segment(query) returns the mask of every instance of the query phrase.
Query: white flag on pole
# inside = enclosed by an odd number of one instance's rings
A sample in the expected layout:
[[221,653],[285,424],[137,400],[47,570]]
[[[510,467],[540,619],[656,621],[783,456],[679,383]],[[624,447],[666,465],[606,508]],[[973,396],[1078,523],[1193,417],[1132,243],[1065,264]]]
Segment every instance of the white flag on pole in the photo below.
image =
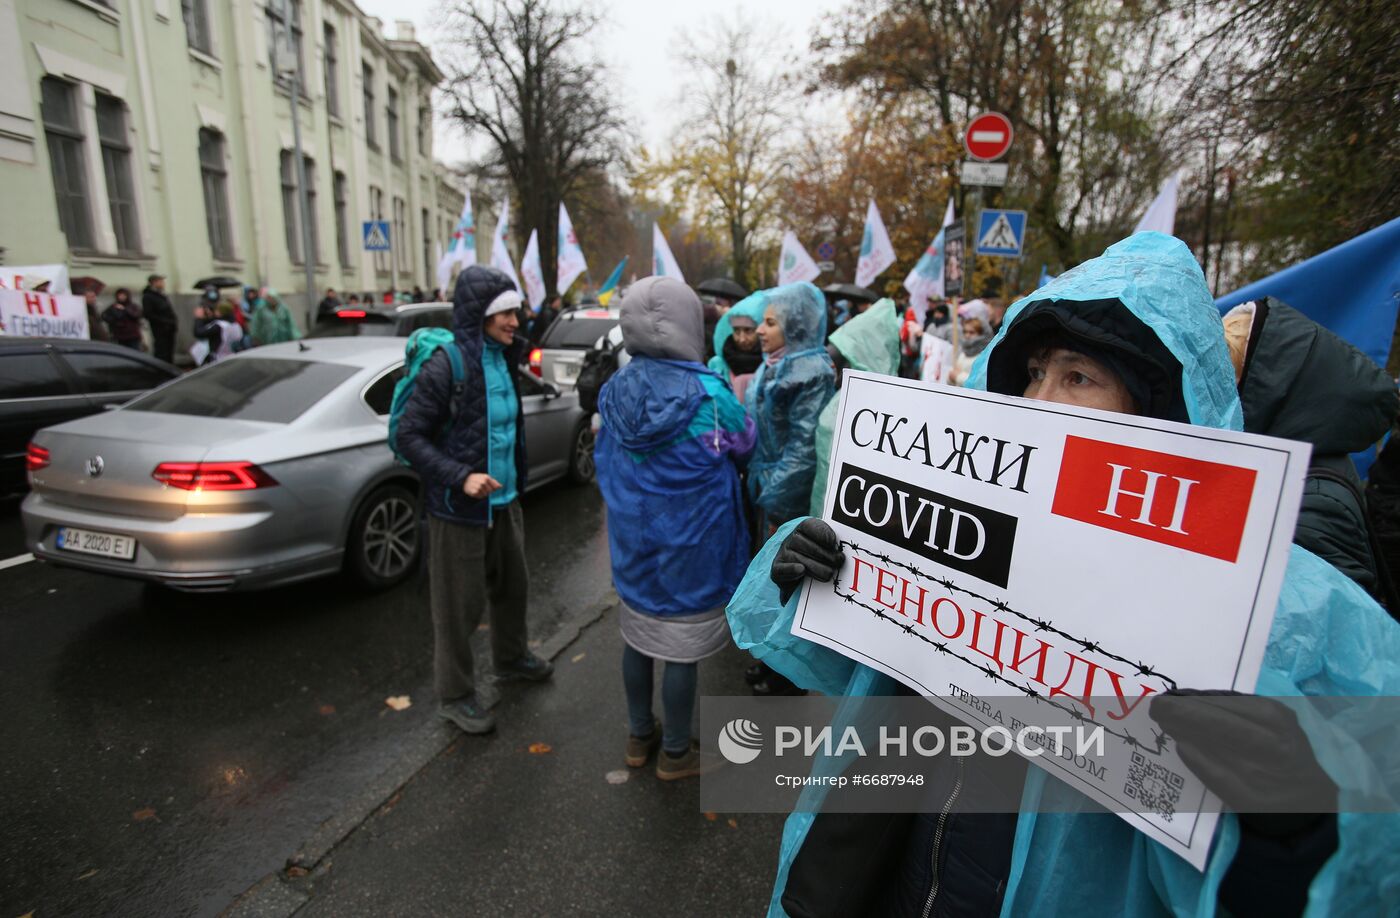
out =
[[561,201],[559,209],[557,260],[557,283],[556,288],[561,294],[567,291],[576,278],[587,270],[587,263],[565,207]]
[[1136,226],[1133,232],[1156,231],[1168,234],[1173,234],[1180,173],[1176,173],[1167,179],[1160,191]]
[[493,236],[491,265],[507,274],[515,285],[518,291],[522,288],[516,272],[507,245],[507,239],[509,235],[509,202],[508,197],[503,199],[495,232]]
[[545,299],[546,290],[541,269],[537,230],[532,230],[522,262],[521,273],[529,305],[532,310],[538,310]]
[[786,284],[813,280],[820,275],[821,270],[802,245],[792,230],[785,232],[782,241],[778,274],[778,284]]
[[856,274],[856,284],[860,286],[869,286],[880,273],[896,261],[896,256],[886,229],[873,197],[868,206],[866,219]]
[[474,221],[470,193],[464,195],[464,204],[461,216],[454,229],[448,251],[450,264],[463,267],[478,263]]
[[654,222],[653,243],[653,275],[672,277],[684,283],[684,278],[680,268],[658,224]]
[[930,297],[944,297],[944,249],[945,229],[954,222],[954,204],[950,196],[942,225],[932,241],[903,283],[911,295],[911,304],[922,323]]

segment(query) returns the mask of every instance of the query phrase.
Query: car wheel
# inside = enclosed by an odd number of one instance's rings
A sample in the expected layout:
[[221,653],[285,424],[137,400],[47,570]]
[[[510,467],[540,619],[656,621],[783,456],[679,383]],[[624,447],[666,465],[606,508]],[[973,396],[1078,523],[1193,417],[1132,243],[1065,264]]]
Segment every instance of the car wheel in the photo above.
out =
[[417,495],[405,486],[391,484],[374,491],[358,510],[352,523],[348,543],[347,565],[350,572],[361,584],[374,589],[389,588],[406,578],[416,567],[420,550],[420,533]]
[[578,424],[573,439],[569,463],[569,479],[576,484],[588,484],[594,481],[596,473],[594,454],[595,437],[590,418],[585,418]]

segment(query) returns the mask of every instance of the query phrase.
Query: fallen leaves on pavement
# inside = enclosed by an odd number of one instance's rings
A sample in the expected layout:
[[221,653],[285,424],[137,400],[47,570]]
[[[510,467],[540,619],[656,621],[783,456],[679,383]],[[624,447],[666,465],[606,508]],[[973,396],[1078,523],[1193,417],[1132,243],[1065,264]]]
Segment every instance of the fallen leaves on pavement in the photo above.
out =
[[385,704],[395,711],[402,711],[408,709],[412,703],[409,695],[399,695],[397,696],[391,696],[385,699]]
[[537,742],[529,744],[528,748],[529,753],[538,755],[551,753],[553,750],[551,745],[543,742]]
[[132,820],[139,822],[146,821],[157,818],[156,810],[151,807],[147,807],[136,810],[132,814]]

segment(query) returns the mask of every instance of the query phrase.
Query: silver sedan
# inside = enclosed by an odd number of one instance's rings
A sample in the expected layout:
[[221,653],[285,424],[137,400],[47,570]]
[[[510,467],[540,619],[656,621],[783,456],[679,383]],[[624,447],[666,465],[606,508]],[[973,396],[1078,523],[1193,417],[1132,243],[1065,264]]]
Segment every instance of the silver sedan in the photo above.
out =
[[[189,374],[113,410],[45,429],[36,434],[28,455],[32,490],[21,506],[27,544],[35,556],[52,563],[194,591],[262,588],[344,571],[377,589],[402,581],[415,567],[421,545],[416,474],[396,462],[386,444],[387,422],[394,386],[403,372],[403,338],[324,338],[256,348]],[[521,373],[530,489],[565,476],[584,483],[593,479],[592,430],[574,395]]]

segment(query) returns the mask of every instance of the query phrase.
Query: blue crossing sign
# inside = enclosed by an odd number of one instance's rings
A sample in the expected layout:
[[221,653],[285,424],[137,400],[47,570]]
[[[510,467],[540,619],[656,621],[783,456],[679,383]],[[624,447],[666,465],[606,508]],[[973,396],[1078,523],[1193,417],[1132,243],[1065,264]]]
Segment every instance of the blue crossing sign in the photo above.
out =
[[390,250],[390,226],[388,221],[363,221],[363,250],[375,252]]
[[1027,216],[1025,211],[1013,210],[984,210],[980,212],[979,226],[976,238],[975,251],[977,255],[1019,257],[1022,252]]

